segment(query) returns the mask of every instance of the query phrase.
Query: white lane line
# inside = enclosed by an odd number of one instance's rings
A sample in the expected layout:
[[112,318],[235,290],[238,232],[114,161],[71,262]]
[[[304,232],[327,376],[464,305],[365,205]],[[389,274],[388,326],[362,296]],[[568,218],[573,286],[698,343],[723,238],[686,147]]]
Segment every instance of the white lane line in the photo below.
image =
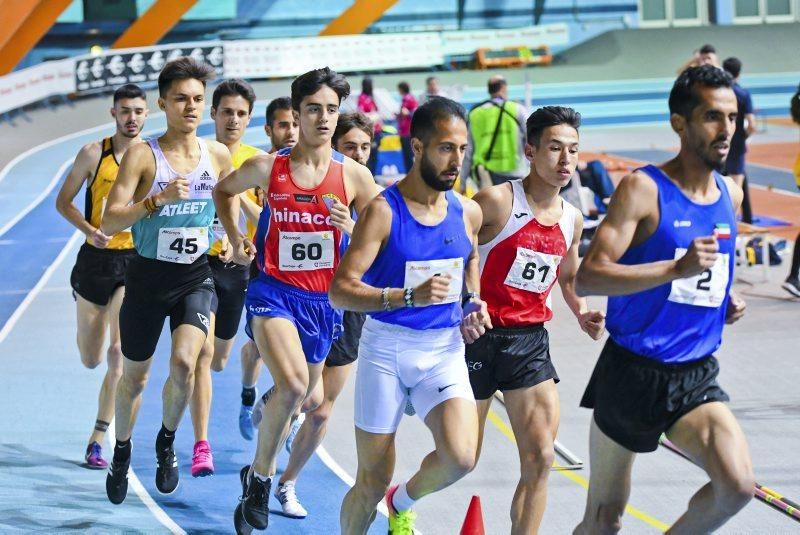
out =
[[2,343],[38,294],[40,293],[55,271],[64,260],[69,253],[71,249],[83,236],[81,232],[76,230],[73,234],[70,239],[53,262],[45,271],[41,278],[25,298],[18,306],[0,330],[0,343]]
[[752,184],[748,182],[748,186],[751,188],[760,190],[767,191],[778,194],[793,197],[800,197],[800,193],[798,193],[774,187],[770,187],[758,184]]
[[[128,469],[128,482],[136,494],[157,520],[173,534],[178,535],[186,535],[186,531],[181,528],[154,500],[144,487],[132,468]],[[113,419],[108,429],[106,436],[113,452],[115,442],[115,423]]]
[[[347,473],[342,466],[338,464],[322,445],[317,448],[316,452],[319,457],[326,466],[346,484],[350,487],[354,486],[355,482],[354,478]],[[378,505],[377,509],[382,514],[388,518],[388,511],[383,499]],[[415,532],[421,534],[418,529]]]
[[61,177],[66,170],[67,167],[71,165],[74,159],[69,159],[62,164],[45,189],[21,211],[18,213],[2,227],[0,229],[0,236],[2,236],[18,222],[39,205],[51,192],[59,182]]

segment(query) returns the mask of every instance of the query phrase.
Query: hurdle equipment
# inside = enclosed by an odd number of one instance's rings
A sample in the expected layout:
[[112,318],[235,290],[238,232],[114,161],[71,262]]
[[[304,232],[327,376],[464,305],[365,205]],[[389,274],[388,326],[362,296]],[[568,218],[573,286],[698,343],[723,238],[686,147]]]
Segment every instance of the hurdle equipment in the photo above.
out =
[[[755,482],[754,496],[760,501],[766,504],[788,516],[794,520],[800,523],[800,508],[796,502],[788,499],[772,489],[763,486]],[[697,463],[677,447],[662,434],[659,440],[660,445],[679,456],[697,465]]]
[[[554,448],[556,452],[567,464],[558,466],[555,470],[578,470],[583,469],[584,463],[581,459],[557,440],[554,440]],[[502,392],[499,391],[494,394],[495,399],[505,406],[504,396]]]

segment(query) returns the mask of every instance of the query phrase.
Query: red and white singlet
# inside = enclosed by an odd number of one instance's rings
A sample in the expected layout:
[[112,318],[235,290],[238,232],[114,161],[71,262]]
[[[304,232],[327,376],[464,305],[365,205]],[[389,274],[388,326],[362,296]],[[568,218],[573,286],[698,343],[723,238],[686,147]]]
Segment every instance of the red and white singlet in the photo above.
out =
[[513,194],[512,209],[508,220],[499,234],[489,242],[478,247],[480,257],[481,287],[481,297],[486,302],[493,325],[501,327],[520,327],[548,321],[552,318],[550,292],[558,277],[561,261],[566,255],[572,242],[577,209],[562,199],[563,212],[559,222],[551,226],[545,226],[537,221],[527,201],[521,180],[510,181]]
[[333,151],[329,168],[323,180],[315,189],[305,189],[296,185],[291,175],[290,162],[291,148],[277,151],[273,166],[265,206],[260,219],[257,232],[258,264],[263,273],[283,283],[311,292],[327,292],[340,258],[341,231],[331,225],[328,205],[334,197],[344,204],[348,205],[344,184],[343,154]]

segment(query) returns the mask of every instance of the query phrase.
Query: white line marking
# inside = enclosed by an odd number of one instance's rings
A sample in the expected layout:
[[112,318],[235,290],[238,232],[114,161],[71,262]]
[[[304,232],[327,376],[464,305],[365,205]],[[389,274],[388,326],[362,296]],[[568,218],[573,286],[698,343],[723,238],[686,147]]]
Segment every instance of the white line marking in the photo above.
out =
[[[144,487],[132,468],[128,469],[128,478],[129,484],[133,489],[139,498],[150,511],[156,519],[172,533],[176,535],[186,535],[186,531],[181,528],[154,500]],[[107,431],[106,436],[113,452],[115,442],[115,423],[113,419]]]
[[752,188],[779,194],[794,197],[800,197],[800,193],[798,193],[774,187],[770,188],[770,187],[758,184],[754,184],[748,183],[749,187]]
[[[347,473],[332,457],[321,444],[316,451],[317,454],[324,464],[337,476],[350,487],[354,486],[355,482],[354,478]],[[383,500],[378,504],[377,508],[379,512],[388,518],[388,510]],[[422,534],[417,529],[416,533]]]
[[0,236],[2,236],[18,222],[39,205],[51,192],[58,183],[62,175],[66,170],[67,167],[72,164],[73,159],[69,159],[62,164],[45,189],[37,197],[3,226],[0,230]]
[[70,239],[53,262],[46,270],[38,282],[25,298],[18,306],[0,330],[0,344],[4,341],[15,325],[34,299],[40,293],[55,271],[63,261],[77,241],[81,239],[83,235],[80,231],[75,231]]

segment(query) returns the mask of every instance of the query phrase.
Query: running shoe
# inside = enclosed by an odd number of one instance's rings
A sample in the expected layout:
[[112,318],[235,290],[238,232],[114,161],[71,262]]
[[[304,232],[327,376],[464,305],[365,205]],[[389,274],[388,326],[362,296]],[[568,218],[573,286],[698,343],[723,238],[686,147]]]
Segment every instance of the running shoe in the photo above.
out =
[[294,481],[288,481],[278,485],[274,494],[280,503],[284,515],[291,518],[301,519],[307,517],[307,512],[297,498],[296,494]]
[[112,459],[107,475],[106,484],[107,497],[111,503],[117,505],[122,503],[126,497],[128,485],[128,480],[127,476],[130,463],[130,458],[125,462],[117,462]]
[[784,289],[796,297],[800,297],[800,279],[797,277],[790,277],[782,284],[782,288]]
[[238,532],[243,531],[240,520],[244,520],[245,524],[251,528],[258,530],[265,530],[268,525],[268,506],[271,483],[271,478],[266,481],[262,481],[250,473],[250,466],[244,466],[240,471],[240,479],[242,483],[242,490],[241,503],[237,507],[235,521],[235,526]]
[[191,472],[192,477],[203,477],[213,475],[215,471],[213,461],[213,457],[210,445],[207,440],[202,440],[195,443],[193,453]]
[[157,465],[155,479],[155,484],[157,489],[160,493],[165,495],[172,494],[179,484],[179,475],[178,464],[174,449],[174,445],[170,444],[169,446],[163,449],[156,448],[156,455]]
[[255,438],[255,428],[252,419],[254,407],[242,404],[240,408],[239,419],[239,428],[241,436],[246,440],[251,441]]
[[388,533],[391,535],[414,535],[414,523],[416,519],[416,513],[412,510],[400,512],[395,509],[393,505],[392,499],[395,493],[398,489],[400,485],[394,485],[389,488],[385,496],[386,505],[389,512],[389,529]]
[[98,442],[94,441],[87,446],[85,457],[85,467],[92,469],[99,470],[108,468],[108,464],[102,456],[102,448]]
[[258,400],[253,408],[252,415],[252,425],[254,428],[258,428],[262,419],[263,415],[263,410],[265,405],[267,401],[271,396],[274,391],[275,386],[273,386],[265,392]]
[[293,443],[305,419],[305,413],[300,413],[298,417],[292,420],[290,430],[285,443],[285,448],[288,453],[291,453],[292,449]]
[[404,413],[409,416],[413,416],[417,413],[412,403],[410,398],[407,398],[406,404],[404,409]]

